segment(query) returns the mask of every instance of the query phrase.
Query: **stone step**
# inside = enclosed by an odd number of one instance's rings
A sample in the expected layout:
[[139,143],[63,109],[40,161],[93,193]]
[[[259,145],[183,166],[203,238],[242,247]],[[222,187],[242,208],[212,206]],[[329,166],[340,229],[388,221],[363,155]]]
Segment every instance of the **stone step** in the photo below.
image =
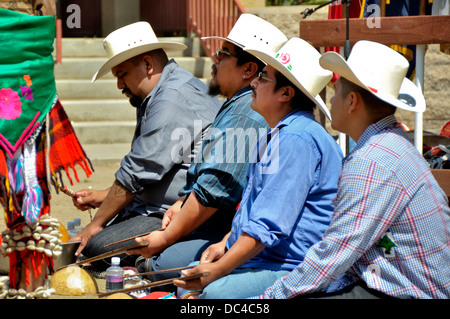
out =
[[134,121],[98,121],[94,122],[72,122],[72,125],[82,145],[87,144],[102,144],[125,143],[131,143],[132,138],[135,130],[136,122]]
[[136,115],[136,109],[130,105],[128,99],[118,99],[114,100],[110,99],[103,99],[99,100],[66,100],[62,101],[65,110],[71,121],[75,122],[94,121],[115,121],[119,120],[126,121],[135,121]]
[[121,91],[117,89],[116,80],[112,79],[107,80],[101,79],[93,83],[87,79],[68,79],[62,80],[56,79],[56,88],[61,101],[68,100],[74,100],[81,99],[79,100],[100,99],[123,99],[124,97],[121,92]]
[[[60,80],[71,79],[92,79],[93,76],[108,59],[101,57],[91,57],[87,58],[83,57],[66,57],[61,64],[56,64],[54,70],[56,79]],[[212,60],[207,57],[176,57],[175,60],[179,65],[199,78],[209,78],[211,70]],[[114,79],[113,74],[109,72],[101,79]]]
[[[79,100],[106,99],[123,99],[124,97],[119,89],[117,89],[117,84],[115,79],[103,79],[103,78],[93,83],[89,80],[85,79],[66,79],[62,80],[56,79],[56,88],[61,101],[68,100],[74,100],[81,99]],[[208,86],[210,79],[203,78],[199,79]]]
[[85,151],[87,156],[90,160],[95,170],[96,166],[98,165],[114,163],[120,163],[121,159],[129,152],[130,148],[131,141],[127,143],[103,144],[83,144],[83,148]]
[[[62,58],[69,57],[106,57],[105,51],[103,47],[103,38],[62,38],[61,40]],[[200,43],[200,39],[196,37],[191,38],[183,37],[163,37],[158,39],[161,41],[168,41],[186,44],[187,49],[180,51],[168,52],[169,57],[192,56],[196,57],[199,56],[205,56],[204,51]],[[56,56],[56,49],[55,49],[52,55]],[[54,43],[54,49],[56,47],[56,43]]]

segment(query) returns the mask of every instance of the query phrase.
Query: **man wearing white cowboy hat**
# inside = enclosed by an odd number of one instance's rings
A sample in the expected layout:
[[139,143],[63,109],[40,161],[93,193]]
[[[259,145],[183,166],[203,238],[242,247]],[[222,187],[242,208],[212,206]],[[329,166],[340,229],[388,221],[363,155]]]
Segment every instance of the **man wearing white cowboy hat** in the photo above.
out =
[[302,261],[307,249],[320,240],[328,226],[333,210],[332,200],[336,195],[337,185],[343,155],[335,140],[314,118],[313,109],[316,105],[324,111],[328,111],[320,98],[316,97],[332,78],[332,72],[323,69],[319,64],[320,53],[303,39],[292,38],[277,52],[265,52],[248,46],[245,50],[268,64],[253,82],[252,107],[265,118],[272,129],[267,139],[268,143],[260,143],[257,155],[259,160],[251,161],[247,175],[247,183],[240,206],[233,221],[232,229],[220,243],[211,246],[203,253],[199,266],[184,273],[188,275],[209,271],[210,275],[197,281],[177,282],[182,288],[204,288],[199,297],[211,299],[234,298],[240,299],[263,293],[275,280],[292,270]]
[[417,112],[424,112],[425,102],[421,90],[405,77],[408,67],[407,60],[389,47],[369,41],[360,41],[355,44],[347,61],[335,53],[325,53],[320,60],[321,66],[341,75],[335,84],[336,91],[331,100],[332,127],[353,138],[357,145],[344,160],[335,201],[335,210],[329,227],[321,241],[309,249],[303,262],[288,275],[274,283],[262,296],[266,298],[289,298],[297,296],[307,298],[441,298],[450,298],[450,241],[450,210],[447,197],[438,185],[422,155],[418,152],[394,117],[396,108]]
[[[167,212],[162,226],[167,226],[163,232],[154,233],[143,239],[151,242],[148,247],[134,251],[148,258],[154,256],[151,261],[153,270],[167,269],[185,266],[191,262],[198,259],[205,246],[218,241],[229,231],[233,217],[242,195],[250,154],[256,144],[261,129],[266,133],[268,127],[263,117],[251,109],[251,89],[250,84],[264,65],[261,61],[245,52],[243,48],[249,45],[257,45],[269,50],[277,50],[287,39],[283,33],[267,21],[250,14],[242,14],[226,38],[222,38],[223,44],[214,57],[210,87],[210,94],[221,94],[227,98],[203,142],[201,156],[191,166],[188,172],[187,184],[180,192],[181,200]],[[164,273],[153,276],[153,280],[162,280],[169,277],[174,277],[174,273]],[[190,234],[187,239],[179,240]],[[185,198],[184,206],[180,207]]]
[[[189,164],[183,160],[187,155],[180,154],[180,158],[174,158],[173,149],[178,148],[180,141],[171,137],[174,131],[181,129],[188,130],[190,138],[186,138],[182,150],[188,150],[201,138],[202,132],[209,127],[220,106],[219,100],[209,95],[207,86],[187,71],[178,66],[174,60],[169,61],[166,52],[183,50],[187,47],[183,44],[159,41],[148,22],[137,22],[114,31],[105,38],[104,45],[108,59],[93,77],[92,83],[110,72],[117,78],[117,86],[130,100],[137,112],[137,124],[130,151],[123,159],[120,167],[115,175],[116,180],[110,189],[104,191],[92,190],[77,191],[78,199],[74,201],[76,206],[85,209],[90,205],[99,208],[93,220],[77,235],[71,240],[82,240],[77,254],[82,251],[85,256],[96,256],[108,250],[115,249],[130,242],[104,248],[107,244],[160,228],[163,214],[178,199],[178,190],[184,185]],[[134,266],[135,256],[129,257],[125,259],[121,264]],[[102,261],[92,264],[99,270],[105,269],[106,264]]]

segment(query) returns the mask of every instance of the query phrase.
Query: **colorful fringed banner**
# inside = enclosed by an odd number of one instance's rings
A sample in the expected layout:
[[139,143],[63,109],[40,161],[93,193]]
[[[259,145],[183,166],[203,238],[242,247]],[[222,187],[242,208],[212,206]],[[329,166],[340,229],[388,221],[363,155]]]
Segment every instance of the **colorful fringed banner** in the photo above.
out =
[[9,156],[13,157],[13,155],[24,143],[39,126],[54,103],[56,95],[56,88],[53,70],[54,61],[52,56],[55,31],[55,18],[48,16],[32,16],[0,8],[0,125],[0,145]]
[[[64,170],[71,185],[73,185],[73,181],[70,172],[69,167],[73,172],[73,174],[77,182],[81,182],[80,181],[75,165],[78,164],[84,171],[88,178],[93,172],[93,168],[75,133],[70,121],[59,100],[58,100],[54,108],[51,110],[49,118],[49,134],[50,140],[49,161],[50,173],[51,171],[52,184],[56,187],[56,191],[58,191],[60,185],[64,186],[63,180],[61,174]],[[43,150],[38,148],[38,152]],[[37,165],[42,165],[39,161]]]

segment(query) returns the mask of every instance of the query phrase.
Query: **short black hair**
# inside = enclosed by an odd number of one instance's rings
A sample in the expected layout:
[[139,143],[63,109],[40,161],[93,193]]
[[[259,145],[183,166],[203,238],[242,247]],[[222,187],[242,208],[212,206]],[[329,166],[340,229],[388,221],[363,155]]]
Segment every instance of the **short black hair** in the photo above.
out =
[[258,71],[256,72],[261,72],[265,66],[265,63],[263,62],[259,59],[249,53],[245,51],[240,47],[236,45],[234,45],[234,54],[236,55],[237,59],[237,65],[240,66],[244,65],[245,63],[252,62],[256,63],[258,67]]
[[281,73],[276,69],[274,73],[276,82],[275,86],[274,91],[286,86],[290,86],[294,89],[295,93],[291,105],[295,108],[311,112],[315,110],[316,104],[308,97],[296,86]]
[[355,92],[359,94],[364,102],[367,112],[371,115],[377,117],[394,114],[396,110],[396,107],[380,99],[376,96],[367,90],[350,81],[343,77],[340,77],[339,80],[341,81],[342,87],[341,93],[342,97],[346,97],[350,92]]

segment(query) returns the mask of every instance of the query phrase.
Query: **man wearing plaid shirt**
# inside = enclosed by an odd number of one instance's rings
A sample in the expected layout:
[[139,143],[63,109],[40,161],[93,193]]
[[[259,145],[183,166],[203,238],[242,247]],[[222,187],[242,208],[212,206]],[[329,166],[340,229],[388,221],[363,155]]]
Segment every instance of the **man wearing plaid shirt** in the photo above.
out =
[[335,210],[329,228],[321,241],[309,249],[303,262],[290,273],[276,281],[260,298],[381,298],[385,297],[406,298],[450,298],[450,211],[447,198],[437,183],[424,159],[410,142],[393,115],[396,108],[417,112],[426,110],[423,95],[413,83],[405,78],[408,65],[407,60],[386,46],[367,41],[359,41],[354,47],[348,61],[333,52],[325,53],[320,60],[321,66],[341,75],[336,84],[336,92],[331,101],[332,127],[347,134],[358,143],[344,160],[335,201]]

